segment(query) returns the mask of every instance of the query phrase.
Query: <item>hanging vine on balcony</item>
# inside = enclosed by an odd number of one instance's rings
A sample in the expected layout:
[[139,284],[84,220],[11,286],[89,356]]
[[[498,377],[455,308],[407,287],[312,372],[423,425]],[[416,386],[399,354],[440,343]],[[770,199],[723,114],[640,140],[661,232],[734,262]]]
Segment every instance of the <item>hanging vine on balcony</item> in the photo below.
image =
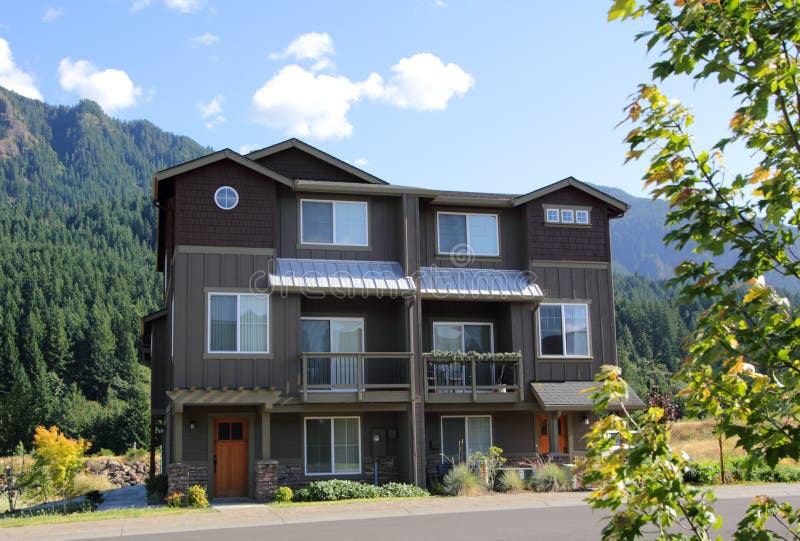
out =
[[469,361],[473,360],[480,361],[517,361],[522,359],[522,351],[512,352],[486,353],[471,351],[467,352],[438,350],[434,350],[429,352],[423,353],[423,357],[430,357],[455,361]]

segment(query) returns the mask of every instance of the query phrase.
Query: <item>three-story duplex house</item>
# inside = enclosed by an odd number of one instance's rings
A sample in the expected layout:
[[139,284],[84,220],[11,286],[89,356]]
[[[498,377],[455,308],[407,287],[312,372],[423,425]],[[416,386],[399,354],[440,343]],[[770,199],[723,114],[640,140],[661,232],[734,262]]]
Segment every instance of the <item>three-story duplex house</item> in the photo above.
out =
[[512,462],[540,454],[561,458],[581,454],[592,407],[584,392],[601,364],[616,362],[609,220],[623,217],[626,204],[571,177],[523,195],[456,192],[391,185],[294,138],[244,156],[226,149],[154,174],[153,197],[158,210],[157,270],[163,274],[165,308],[143,319],[145,351],[151,362],[153,435],[161,429],[162,459],[172,492],[196,483],[207,486],[211,496],[268,499],[276,486],[301,486],[318,479],[399,480],[425,485],[438,477],[446,465],[497,445]]

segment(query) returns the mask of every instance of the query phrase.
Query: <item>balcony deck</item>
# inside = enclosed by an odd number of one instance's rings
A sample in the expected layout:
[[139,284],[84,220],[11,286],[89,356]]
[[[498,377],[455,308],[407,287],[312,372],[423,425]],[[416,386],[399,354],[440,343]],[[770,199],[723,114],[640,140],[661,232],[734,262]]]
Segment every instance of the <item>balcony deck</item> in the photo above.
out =
[[340,353],[322,352],[318,353],[304,352],[301,356],[302,366],[301,383],[301,400],[306,403],[405,402],[413,399],[414,392],[413,379],[413,366],[414,354],[407,352],[352,352]]
[[425,374],[425,401],[431,403],[510,403],[524,401],[524,388],[520,383],[523,379],[521,359],[509,359],[508,354],[489,355],[478,358],[466,354],[462,356],[443,356],[432,354],[423,355]]

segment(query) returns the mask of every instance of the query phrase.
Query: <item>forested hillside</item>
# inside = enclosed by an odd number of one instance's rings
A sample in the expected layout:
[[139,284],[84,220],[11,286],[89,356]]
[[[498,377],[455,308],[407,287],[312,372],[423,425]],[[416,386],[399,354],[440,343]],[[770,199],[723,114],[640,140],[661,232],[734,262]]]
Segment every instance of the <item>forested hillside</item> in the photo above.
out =
[[95,448],[106,447],[120,452],[135,442],[141,446],[147,440],[149,370],[138,362],[140,316],[160,306],[160,289],[154,263],[155,210],[148,196],[153,171],[210,152],[188,138],[165,133],[148,122],[122,122],[108,118],[94,102],[84,101],[74,107],[55,107],[21,97],[0,87],[0,306],[0,454],[9,451],[19,440],[27,443],[36,424],[57,424],[70,434],[94,438]]

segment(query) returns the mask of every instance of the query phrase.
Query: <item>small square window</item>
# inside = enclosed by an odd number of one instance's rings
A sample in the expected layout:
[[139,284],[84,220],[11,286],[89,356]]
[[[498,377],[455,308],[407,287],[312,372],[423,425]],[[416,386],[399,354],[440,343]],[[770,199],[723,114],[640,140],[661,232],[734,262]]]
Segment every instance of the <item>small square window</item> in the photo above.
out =
[[571,224],[575,222],[574,217],[574,211],[571,209],[563,209],[561,212],[561,222],[567,224]]
[[547,208],[546,211],[546,222],[551,223],[558,223],[560,220],[560,214],[558,209]]
[[586,225],[590,224],[589,217],[589,211],[585,210],[577,210],[575,214],[576,222],[577,224]]

